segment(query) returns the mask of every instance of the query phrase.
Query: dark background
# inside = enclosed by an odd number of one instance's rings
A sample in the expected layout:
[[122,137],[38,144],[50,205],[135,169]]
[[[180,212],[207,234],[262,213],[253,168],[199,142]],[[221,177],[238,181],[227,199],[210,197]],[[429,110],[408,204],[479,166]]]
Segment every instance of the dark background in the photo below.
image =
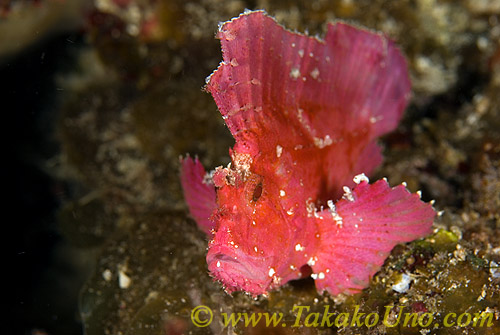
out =
[[0,322],[0,334],[82,334],[82,329],[79,321],[77,303],[78,289],[82,281],[81,274],[69,260],[72,255],[64,253],[64,238],[58,233],[56,217],[58,207],[68,191],[66,186],[55,178],[55,172],[50,162],[57,158],[58,150],[56,129],[58,105],[62,102],[64,93],[57,85],[57,75],[67,72],[75,60],[76,50],[82,45],[82,38],[77,34],[60,34],[46,39],[24,51],[0,62],[1,129],[3,149],[2,170],[4,179],[3,188],[3,245],[7,261],[3,263],[2,274],[7,283],[3,289],[5,293],[2,303],[5,309],[6,322]]

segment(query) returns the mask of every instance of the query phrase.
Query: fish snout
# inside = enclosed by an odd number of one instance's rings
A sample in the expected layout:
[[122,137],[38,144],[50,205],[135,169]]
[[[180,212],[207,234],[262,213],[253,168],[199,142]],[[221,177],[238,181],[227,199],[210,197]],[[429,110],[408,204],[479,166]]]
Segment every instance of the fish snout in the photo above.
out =
[[249,255],[240,248],[232,246],[212,244],[209,249],[207,256],[207,261],[209,270],[212,276],[218,280],[225,286],[225,290],[229,293],[239,290],[243,290],[254,295],[258,295],[266,293],[272,284],[274,272],[268,265],[268,259],[262,256],[258,257]]

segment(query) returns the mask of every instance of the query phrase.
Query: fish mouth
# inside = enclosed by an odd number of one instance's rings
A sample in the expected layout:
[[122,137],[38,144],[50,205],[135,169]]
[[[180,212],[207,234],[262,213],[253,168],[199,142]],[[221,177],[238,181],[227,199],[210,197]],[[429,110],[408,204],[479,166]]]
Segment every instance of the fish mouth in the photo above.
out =
[[230,293],[234,291],[241,290],[245,291],[254,295],[258,295],[266,293],[272,282],[272,276],[269,276],[269,268],[266,257],[257,257],[248,255],[241,250],[225,246],[210,246],[207,256],[207,261],[209,270],[213,276],[224,284],[226,290]]

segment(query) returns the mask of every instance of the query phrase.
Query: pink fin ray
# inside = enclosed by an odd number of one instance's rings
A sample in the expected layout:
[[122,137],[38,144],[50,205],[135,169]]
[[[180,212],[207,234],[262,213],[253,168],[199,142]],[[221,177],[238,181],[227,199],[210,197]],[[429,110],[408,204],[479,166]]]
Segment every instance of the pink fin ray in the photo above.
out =
[[205,178],[206,173],[204,168],[197,158],[193,159],[189,157],[181,158],[181,182],[185,198],[191,215],[197,223],[200,229],[206,233],[211,235],[211,231],[214,227],[214,223],[210,219],[211,216],[216,207],[216,195],[215,186]]
[[[332,140],[343,133],[359,131],[361,126],[371,128],[370,140],[392,130],[397,126],[409,98],[410,86],[405,59],[391,41],[382,35],[340,23],[329,24],[324,41],[288,31],[263,12],[252,12],[222,24],[218,34],[222,47],[224,60],[216,71],[208,78],[207,89],[213,96],[236,141],[253,140],[245,130],[252,129],[256,122],[264,126],[275,127],[276,119],[283,118],[289,128],[291,121],[298,121],[306,133],[320,137],[330,134]],[[299,109],[303,110],[304,115],[299,115]],[[283,137],[291,136],[287,132]]]
[[412,194],[402,185],[391,188],[385,180],[380,180],[370,185],[365,180],[355,187],[349,197],[342,199],[336,203],[335,208],[321,211],[316,219],[320,232],[322,246],[318,250],[317,259],[312,266],[318,290],[326,290],[333,294],[357,292],[368,286],[370,278],[378,271],[395,245],[426,236],[430,233],[435,213],[431,205],[422,202],[417,194]]
[[333,100],[334,107],[352,112],[344,116],[344,123],[350,132],[357,132],[360,124],[371,124],[373,139],[395,129],[401,118],[410,97],[411,82],[408,75],[406,61],[400,52],[391,41],[381,34],[359,29],[343,23],[329,24],[325,40],[335,58],[331,61],[335,63],[331,67],[329,93],[325,97]]
[[215,72],[208,78],[206,89],[212,94],[229,129],[236,140],[235,152],[248,153],[254,158],[254,172],[266,176],[266,169],[279,160],[276,154],[277,146],[284,152],[291,152],[297,175],[302,175],[304,171],[311,171],[310,162],[323,161],[315,165],[324,169],[316,171],[317,176],[327,174],[327,192],[336,192],[357,173],[363,172],[369,174],[381,160],[379,152],[371,155],[377,159],[368,161],[369,151],[374,149],[376,137],[395,129],[409,100],[410,84],[405,59],[392,42],[380,34],[339,23],[330,24],[324,40],[288,31],[263,12],[250,12],[223,24],[218,33],[223,52],[223,61]]

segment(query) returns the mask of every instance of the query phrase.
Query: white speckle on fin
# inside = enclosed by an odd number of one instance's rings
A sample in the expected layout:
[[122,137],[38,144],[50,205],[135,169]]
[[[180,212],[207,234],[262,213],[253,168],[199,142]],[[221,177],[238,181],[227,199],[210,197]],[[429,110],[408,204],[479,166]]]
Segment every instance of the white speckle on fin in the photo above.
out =
[[370,116],[369,122],[373,124],[380,121],[385,117],[381,116],[372,116],[371,118]]
[[279,159],[280,158],[283,151],[283,148],[279,145],[277,145],[276,148],[276,155]]
[[352,193],[351,189],[347,186],[343,186],[343,188],[344,194],[342,198],[351,201],[351,202],[355,200]]
[[327,201],[327,206],[328,206],[331,213],[332,217],[336,223],[336,225],[341,227],[343,223],[342,218],[337,212],[336,209],[336,207],[331,199]]
[[306,208],[308,215],[308,217],[312,217],[316,211],[316,208],[312,200],[312,198],[308,198],[306,201]]
[[305,249],[305,247],[304,247],[299,243],[295,245],[295,251],[304,251]]
[[325,148],[327,146],[331,145],[333,142],[330,136],[328,135],[327,134],[324,138],[320,138],[316,137],[313,138],[315,146],[321,149]]
[[293,67],[290,72],[290,77],[295,80],[299,78],[301,75],[300,71],[297,67]]
[[320,73],[318,69],[319,68],[314,68],[311,72],[310,74],[313,79],[318,79]]
[[317,260],[318,260],[317,257],[310,257],[308,261],[307,260],[307,265],[312,266],[314,266],[315,265]]
[[369,178],[363,173],[356,175],[353,179],[353,181],[357,184],[359,184],[364,181],[368,183],[369,183]]

